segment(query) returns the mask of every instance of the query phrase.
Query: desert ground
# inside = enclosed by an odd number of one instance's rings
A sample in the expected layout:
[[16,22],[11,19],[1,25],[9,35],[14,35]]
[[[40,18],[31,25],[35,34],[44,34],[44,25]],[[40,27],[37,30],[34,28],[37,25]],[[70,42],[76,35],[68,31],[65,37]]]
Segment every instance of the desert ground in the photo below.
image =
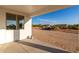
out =
[[32,31],[33,33],[33,37],[36,38],[36,39],[49,44],[53,45],[57,47],[59,47],[68,51],[73,52],[79,52],[79,41],[78,36],[79,38],[79,33],[72,33],[71,31],[67,32],[69,31],[64,32],[66,31],[56,31],[50,30],[52,31],[48,30],[42,30],[38,28],[34,28],[34,26]]

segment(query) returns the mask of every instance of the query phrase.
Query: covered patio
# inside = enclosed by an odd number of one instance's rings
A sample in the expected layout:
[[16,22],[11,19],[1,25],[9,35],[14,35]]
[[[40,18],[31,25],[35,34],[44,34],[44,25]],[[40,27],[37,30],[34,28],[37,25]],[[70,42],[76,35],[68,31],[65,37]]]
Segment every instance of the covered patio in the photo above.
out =
[[[11,5],[1,5],[0,8],[0,21],[1,19],[0,26],[0,52],[7,52],[5,53],[10,52],[18,53],[21,52],[19,53],[28,52],[32,52],[30,53],[35,52],[35,53],[38,52],[53,52],[57,53],[64,52],[62,53],[67,52],[69,52],[64,50],[64,49],[59,48],[55,46],[53,46],[47,43],[43,42],[40,41],[33,37],[32,32],[32,17],[35,16],[36,16],[46,13],[58,10],[70,7],[71,6],[65,5],[13,5],[15,6]],[[9,20],[13,18],[10,18],[6,17],[6,13],[8,13],[10,17],[11,14],[15,16],[16,23],[15,23],[10,22],[13,24],[16,26],[14,27],[6,27],[9,25],[6,23],[11,23],[9,22],[11,21],[8,22],[7,19]],[[22,21],[24,19],[24,22],[20,28],[20,26],[19,15]],[[20,16],[25,16],[23,17],[25,18],[22,17]],[[17,42],[14,42],[15,41]]]
[[0,53],[70,53],[68,51],[61,48],[57,47],[53,45],[51,45],[47,43],[40,41],[38,39],[32,38],[34,39],[29,40],[31,39],[27,39],[21,40],[17,42],[12,42],[0,45]]

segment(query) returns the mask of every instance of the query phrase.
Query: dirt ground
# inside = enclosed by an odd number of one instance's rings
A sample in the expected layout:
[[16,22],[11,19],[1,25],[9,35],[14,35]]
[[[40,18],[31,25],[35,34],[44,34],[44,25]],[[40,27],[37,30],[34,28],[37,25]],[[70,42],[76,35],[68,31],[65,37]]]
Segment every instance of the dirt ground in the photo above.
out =
[[64,32],[60,31],[55,31],[51,30],[53,31],[45,30],[41,30],[37,28],[33,28],[33,32],[32,30],[33,34],[33,37],[41,41],[48,43],[52,45],[54,45],[58,47],[62,48],[71,52],[79,52],[79,38],[78,40],[79,34],[71,33]]

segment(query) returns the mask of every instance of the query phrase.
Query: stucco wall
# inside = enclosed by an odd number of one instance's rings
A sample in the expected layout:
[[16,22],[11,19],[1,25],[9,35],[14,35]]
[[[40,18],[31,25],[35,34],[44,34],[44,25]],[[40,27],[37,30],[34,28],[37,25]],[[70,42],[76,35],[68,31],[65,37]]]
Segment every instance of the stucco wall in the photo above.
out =
[[[20,40],[25,39],[29,36],[30,38],[32,35],[32,22],[31,24],[32,20],[31,18],[28,14],[24,14],[16,11],[6,9],[0,8],[0,44],[11,42],[16,40]],[[25,18],[25,20],[24,29],[18,30],[7,30],[6,27],[6,13],[11,13],[19,15],[23,15]]]
[[20,30],[20,40],[25,39],[27,35],[28,38],[28,35],[31,39],[32,33],[32,21],[31,17],[28,21],[24,21],[26,22],[24,26],[24,30]]
[[6,27],[5,26],[6,24],[5,21],[6,23],[5,18],[5,11],[4,13],[1,9],[0,11],[0,29],[5,29]]

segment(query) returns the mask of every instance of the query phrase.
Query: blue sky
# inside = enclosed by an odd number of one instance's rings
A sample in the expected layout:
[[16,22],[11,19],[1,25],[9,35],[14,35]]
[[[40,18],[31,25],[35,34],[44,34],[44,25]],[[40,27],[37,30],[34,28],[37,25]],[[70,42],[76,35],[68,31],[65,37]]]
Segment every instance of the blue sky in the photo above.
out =
[[74,6],[60,10],[59,10],[52,12],[51,12],[37,16],[31,18],[33,19],[32,22],[34,24],[78,24],[79,22],[79,5],[76,5]]

